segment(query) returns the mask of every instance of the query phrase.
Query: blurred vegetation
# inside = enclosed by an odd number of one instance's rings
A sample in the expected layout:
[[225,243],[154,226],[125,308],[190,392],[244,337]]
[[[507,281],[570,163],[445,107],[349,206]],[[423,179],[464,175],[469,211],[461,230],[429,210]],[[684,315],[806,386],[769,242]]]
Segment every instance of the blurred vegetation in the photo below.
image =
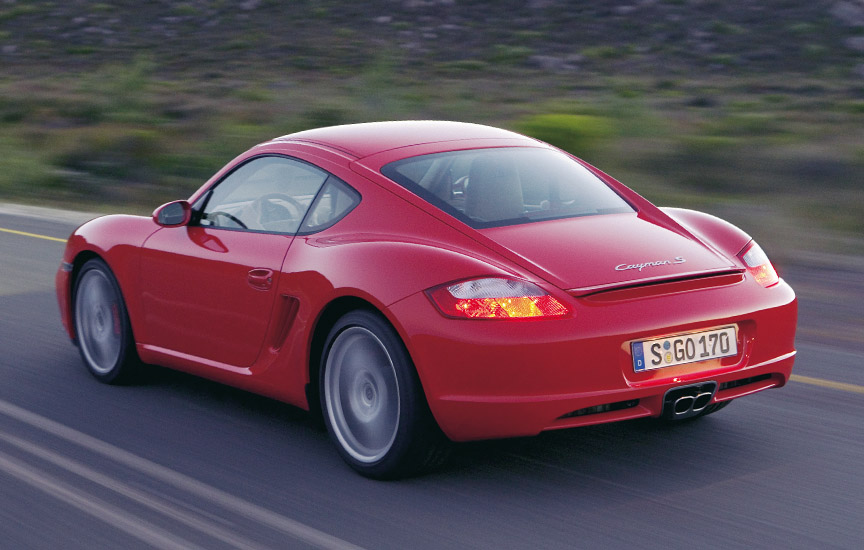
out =
[[391,2],[312,0],[284,3],[273,0],[116,2],[6,0],[0,9],[0,201],[48,204],[87,210],[148,212],[160,202],[188,196],[226,162],[259,141],[311,127],[384,119],[452,119],[507,127],[553,143],[603,168],[658,204],[701,208],[743,225],[770,250],[791,251],[805,242],[813,249],[861,254],[864,204],[864,27],[853,14],[836,12],[834,2],[677,0],[617,2],[408,0]]
[[555,145],[560,148],[583,157],[588,157],[602,149],[604,139],[613,135],[613,129],[610,121],[603,117],[586,115],[553,113],[555,114],[539,114],[526,117],[515,122],[515,129],[522,133]]

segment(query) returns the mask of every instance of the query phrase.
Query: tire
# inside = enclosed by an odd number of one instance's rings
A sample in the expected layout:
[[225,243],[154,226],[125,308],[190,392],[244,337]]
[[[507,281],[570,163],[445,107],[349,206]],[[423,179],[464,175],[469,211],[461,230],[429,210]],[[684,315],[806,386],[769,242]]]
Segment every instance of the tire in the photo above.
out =
[[91,259],[84,264],[77,276],[74,288],[74,320],[76,339],[81,356],[90,373],[99,381],[110,384],[121,384],[131,381],[138,370],[140,364],[135,348],[135,344],[125,304],[117,281],[110,269],[101,259]]
[[413,364],[399,336],[384,318],[370,311],[358,310],[347,314],[337,321],[327,338],[321,360],[319,381],[321,408],[329,435],[344,460],[361,475],[376,479],[397,479],[419,474],[441,463],[447,455],[448,443],[432,417]]

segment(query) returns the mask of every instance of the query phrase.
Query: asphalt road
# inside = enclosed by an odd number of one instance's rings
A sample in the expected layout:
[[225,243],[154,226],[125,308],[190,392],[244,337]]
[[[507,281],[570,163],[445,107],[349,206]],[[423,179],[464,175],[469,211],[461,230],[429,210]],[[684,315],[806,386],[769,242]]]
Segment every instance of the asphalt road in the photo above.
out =
[[[52,281],[64,245],[31,234],[64,239],[74,227],[74,214],[60,221],[0,212],[0,548],[412,548],[860,548],[864,537],[864,353],[860,331],[862,274],[851,267],[785,266],[785,276],[795,288],[800,282],[801,334],[795,379],[784,388],[741,399],[713,417],[669,428],[642,421],[550,433],[534,438],[461,445],[446,467],[425,477],[401,482],[373,482],[357,476],[342,463],[325,436],[298,409],[159,368],[145,382],[128,388],[100,385],[85,370],[75,349],[61,330]],[[846,326],[840,337],[824,327]],[[858,300],[837,300],[844,290]]]

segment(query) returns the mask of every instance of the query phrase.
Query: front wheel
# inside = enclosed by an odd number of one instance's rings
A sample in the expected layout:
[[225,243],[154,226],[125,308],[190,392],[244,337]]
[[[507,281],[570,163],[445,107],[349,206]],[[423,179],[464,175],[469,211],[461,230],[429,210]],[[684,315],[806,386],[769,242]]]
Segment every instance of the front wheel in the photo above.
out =
[[92,259],[83,265],[76,280],[74,295],[74,322],[76,338],[80,352],[86,366],[93,376],[102,382],[116,384],[127,382],[132,378],[139,364],[126,307],[118,284],[109,267],[100,259]]
[[345,461],[358,472],[368,477],[380,479],[393,479],[417,474],[439,463],[445,455],[446,441],[433,419],[413,365],[399,336],[386,320],[372,312],[359,310],[347,314],[339,320],[329,333],[322,357],[319,382],[322,412],[331,438]]

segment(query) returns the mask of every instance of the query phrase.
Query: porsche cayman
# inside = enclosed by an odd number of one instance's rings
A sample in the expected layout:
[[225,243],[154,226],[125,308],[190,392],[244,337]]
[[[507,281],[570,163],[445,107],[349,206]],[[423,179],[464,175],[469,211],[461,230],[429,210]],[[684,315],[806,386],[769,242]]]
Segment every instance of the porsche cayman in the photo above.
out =
[[55,281],[63,322],[91,374],[105,383],[124,383],[149,363],[180,370],[274,398],[320,414],[339,453],[359,473],[376,479],[414,475],[439,462],[449,442],[534,435],[544,431],[646,417],[681,421],[715,412],[737,398],[786,384],[792,370],[797,310],[795,293],[779,276],[764,252],[747,233],[720,219],[694,210],[658,207],[598,169],[550,145],[509,131],[467,123],[420,121],[357,124],[302,131],[257,145],[228,163],[188,199],[162,205],[149,217],[113,214],[90,221],[71,234]]

